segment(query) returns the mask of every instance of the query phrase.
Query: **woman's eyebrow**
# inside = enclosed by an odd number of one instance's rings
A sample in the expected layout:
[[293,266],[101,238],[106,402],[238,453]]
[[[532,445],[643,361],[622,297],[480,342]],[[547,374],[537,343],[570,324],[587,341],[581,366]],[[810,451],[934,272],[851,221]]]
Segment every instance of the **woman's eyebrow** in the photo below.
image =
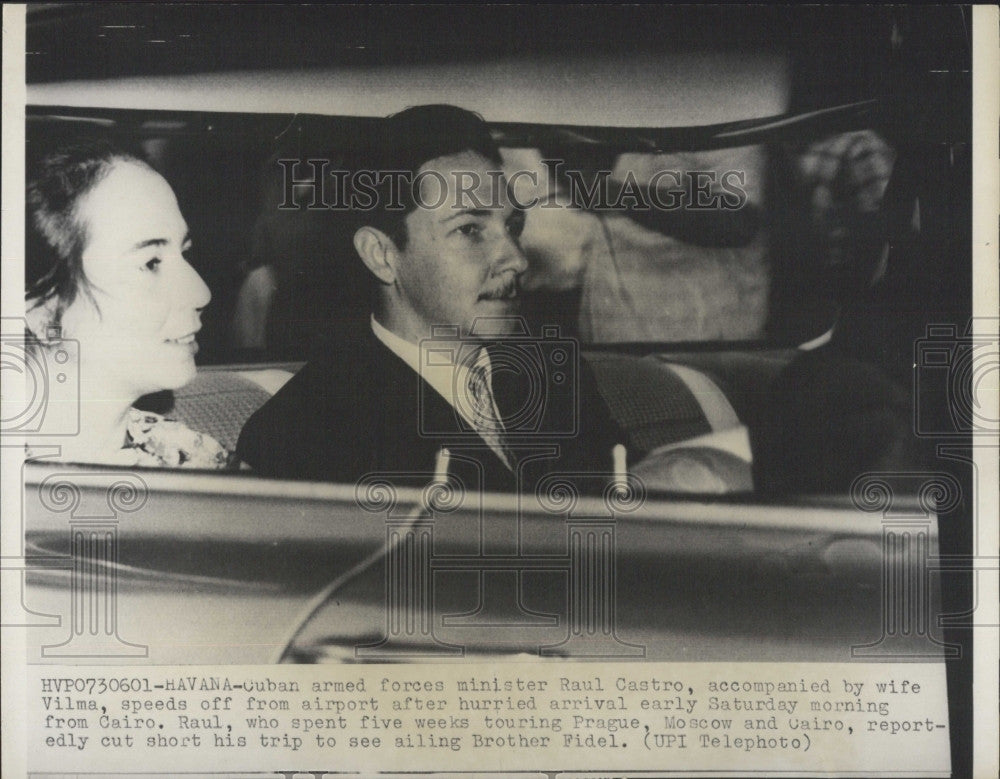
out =
[[[129,253],[131,253],[152,246],[156,247],[168,245],[169,241],[165,238],[154,238],[145,240],[139,242],[129,249]],[[191,243],[190,233],[184,235],[184,237],[180,244],[183,246]]]
[[154,238],[141,241],[133,246],[129,251],[133,252],[152,246],[164,246],[169,242],[164,238]]

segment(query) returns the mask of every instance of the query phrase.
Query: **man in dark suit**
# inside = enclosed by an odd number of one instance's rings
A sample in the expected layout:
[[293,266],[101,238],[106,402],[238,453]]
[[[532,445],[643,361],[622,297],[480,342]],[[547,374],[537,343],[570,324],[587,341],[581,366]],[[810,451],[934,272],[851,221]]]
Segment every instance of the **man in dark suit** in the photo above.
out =
[[612,447],[624,441],[575,345],[553,336],[530,338],[517,315],[519,278],[528,266],[518,241],[524,218],[507,187],[499,151],[481,117],[452,106],[418,106],[388,118],[368,151],[375,171],[354,171],[355,215],[354,248],[376,285],[371,321],[360,322],[333,336],[325,353],[304,368],[247,422],[238,444],[238,455],[261,475],[352,483],[369,474],[434,473],[446,448],[449,472],[471,489],[494,491],[533,490],[546,474],[568,474],[584,491],[598,490],[612,478]]

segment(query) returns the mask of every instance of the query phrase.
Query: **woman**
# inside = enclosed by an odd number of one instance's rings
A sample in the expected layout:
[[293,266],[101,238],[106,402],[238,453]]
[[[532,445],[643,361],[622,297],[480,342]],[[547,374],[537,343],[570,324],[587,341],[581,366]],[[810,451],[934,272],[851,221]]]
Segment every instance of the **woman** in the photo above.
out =
[[60,460],[146,466],[217,468],[226,466],[230,454],[213,439],[158,415],[137,410],[133,405],[144,394],[182,387],[195,377],[196,334],[201,327],[200,312],[212,294],[186,258],[191,243],[173,191],[165,179],[137,157],[104,142],[62,148],[43,157],[27,188],[26,316],[32,349],[51,349],[58,337],[75,341],[79,348],[62,352],[76,355],[77,365],[65,366],[79,373],[79,434],[60,440]]

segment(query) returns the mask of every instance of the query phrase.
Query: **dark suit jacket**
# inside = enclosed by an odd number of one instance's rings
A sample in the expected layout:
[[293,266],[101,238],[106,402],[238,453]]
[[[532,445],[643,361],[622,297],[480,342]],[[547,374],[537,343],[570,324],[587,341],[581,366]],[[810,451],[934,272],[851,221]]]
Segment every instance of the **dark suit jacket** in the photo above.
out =
[[[353,326],[318,358],[310,362],[246,422],[237,446],[238,456],[262,476],[353,483],[371,473],[394,474],[408,487],[428,482],[433,474],[438,451],[446,445],[453,454],[449,473],[459,478],[467,488],[488,491],[533,490],[542,477],[553,473],[572,474],[581,491],[592,493],[602,490],[612,469],[612,446],[626,441],[598,392],[595,379],[582,360],[569,360],[578,366],[578,377],[549,360],[550,349],[529,347],[529,358],[546,365],[544,393],[531,386],[528,371],[494,371],[493,391],[519,465],[517,478],[457,414],[452,407],[401,359],[382,344],[366,323]],[[518,411],[527,420],[513,422]]]

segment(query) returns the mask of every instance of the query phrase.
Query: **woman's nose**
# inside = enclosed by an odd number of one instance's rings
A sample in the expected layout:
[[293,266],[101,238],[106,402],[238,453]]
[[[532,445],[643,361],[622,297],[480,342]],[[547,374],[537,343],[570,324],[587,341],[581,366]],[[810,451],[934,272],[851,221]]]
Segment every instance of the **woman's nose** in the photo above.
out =
[[211,291],[202,278],[190,263],[182,259],[181,274],[182,278],[178,279],[178,296],[184,306],[189,306],[199,310],[207,306],[212,296]]

